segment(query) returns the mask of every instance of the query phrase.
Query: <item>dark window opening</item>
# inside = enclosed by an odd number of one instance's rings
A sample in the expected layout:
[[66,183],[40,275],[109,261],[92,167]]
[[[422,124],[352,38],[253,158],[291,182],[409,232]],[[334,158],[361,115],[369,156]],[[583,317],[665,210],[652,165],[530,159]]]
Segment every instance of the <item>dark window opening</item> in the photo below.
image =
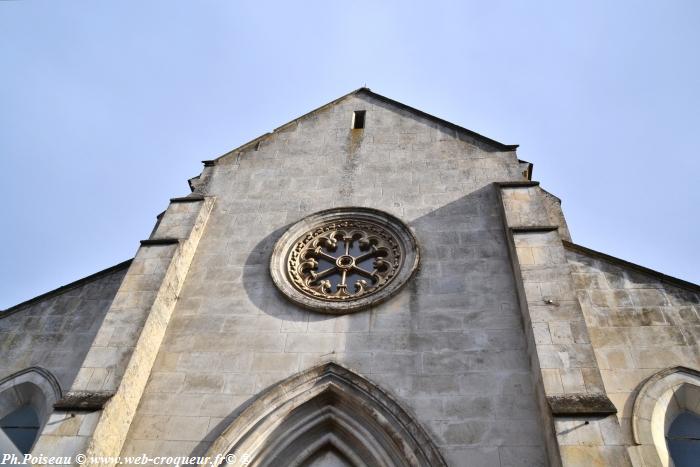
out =
[[0,427],[12,442],[23,455],[29,453],[37,437],[39,428],[39,420],[36,412],[30,405],[25,405],[5,416],[0,422]]
[[676,467],[697,466],[697,460],[700,459],[700,416],[692,412],[686,411],[680,413],[672,423],[666,436],[668,449]]
[[353,116],[352,129],[363,129],[365,125],[365,117],[366,111],[362,110],[360,111],[354,111]]

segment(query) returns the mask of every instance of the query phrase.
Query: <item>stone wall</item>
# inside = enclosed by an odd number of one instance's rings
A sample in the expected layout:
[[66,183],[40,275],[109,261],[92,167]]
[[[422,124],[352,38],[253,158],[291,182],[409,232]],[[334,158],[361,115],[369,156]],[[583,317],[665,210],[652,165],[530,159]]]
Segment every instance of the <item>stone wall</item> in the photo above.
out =
[[[122,454],[186,455],[203,453],[243,407],[263,389],[291,375],[327,361],[339,362],[381,386],[417,417],[451,466],[544,465],[542,430],[538,419],[512,269],[509,260],[500,206],[492,182],[523,179],[516,154],[360,92],[280,128],[272,134],[208,164],[194,184],[201,193],[217,199],[181,293]],[[339,206],[364,206],[385,210],[406,222],[414,230],[422,250],[421,272],[398,295],[376,308],[336,317],[305,311],[281,298],[270,279],[268,263],[274,244],[288,225],[313,212]],[[367,110],[365,130],[350,130],[353,110]]]
[[[202,175],[190,181],[196,195],[174,199],[127,272],[129,262],[0,313],[0,379],[31,366],[41,366],[56,376],[63,391],[114,394],[101,411],[66,414],[58,410],[36,445],[41,453],[117,455],[184,456],[210,454],[236,417],[266,394],[285,393],[281,380],[327,368],[344,373],[330,361],[348,368],[377,393],[384,391],[409,426],[415,416],[450,466],[515,466],[642,465],[643,446],[633,446],[630,417],[636,393],[649,376],[672,366],[700,368],[700,288],[572,244],[558,199],[527,180],[513,149],[361,90],[290,123],[214,161],[207,161]],[[414,232],[421,249],[421,269],[402,291],[385,303],[353,314],[334,316],[304,310],[281,297],[269,276],[269,260],[276,241],[290,225],[314,212],[341,206],[361,206],[384,210],[404,221]],[[366,110],[365,129],[350,129],[354,110]],[[579,400],[584,410],[572,414],[551,404]],[[595,405],[601,401],[610,406],[601,412]]]
[[565,254],[563,239],[569,236],[558,201],[534,183],[500,183],[499,188],[511,239],[513,266],[519,281],[518,286],[535,384],[550,466],[612,465],[622,467],[631,465],[626,448],[620,441],[620,425],[614,416],[615,408],[605,394],[600,373],[588,335],[584,316],[574,291],[570,268]]
[[[116,459],[120,452],[149,376],[179,294],[213,204],[213,198],[196,197],[171,199],[170,207],[159,218],[159,222],[150,239],[140,241],[141,245],[122,280],[119,288],[96,333],[74,380],[59,403],[33,449],[34,453],[49,453],[62,456],[86,455],[88,459],[85,465],[117,465],[116,460],[105,462],[107,458]],[[83,403],[88,403],[91,407],[87,410]]]
[[[618,261],[606,259],[604,255],[591,254],[576,246],[570,246],[567,250],[567,258],[572,269],[574,286],[583,310],[606,393],[617,407],[625,444],[633,445],[630,420],[635,397],[641,385],[647,378],[665,368],[676,366],[700,368],[700,291],[697,286],[684,286],[666,281],[661,275],[648,273]],[[631,450],[632,460],[638,465],[643,465],[635,451]]]
[[128,263],[106,274],[99,274],[92,280],[80,281],[79,285],[67,286],[65,290],[50,294],[44,298],[0,312],[0,379],[32,366],[42,367],[50,371],[56,378],[64,391],[70,387],[90,347],[128,267]]

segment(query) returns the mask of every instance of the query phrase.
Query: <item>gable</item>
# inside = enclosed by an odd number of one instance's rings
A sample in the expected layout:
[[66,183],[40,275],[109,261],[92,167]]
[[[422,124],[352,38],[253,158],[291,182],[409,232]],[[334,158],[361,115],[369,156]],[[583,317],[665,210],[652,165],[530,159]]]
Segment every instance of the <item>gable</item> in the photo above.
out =
[[407,118],[411,118],[438,129],[448,134],[461,139],[488,151],[515,151],[519,145],[507,145],[455,124],[371,91],[369,88],[363,87],[349,93],[276,128],[271,132],[264,134],[240,146],[213,160],[204,161],[205,165],[209,165],[232,154],[243,152],[252,147],[256,147],[271,136],[288,131],[303,122],[316,118],[320,114],[330,111],[340,103],[354,97],[381,106]]

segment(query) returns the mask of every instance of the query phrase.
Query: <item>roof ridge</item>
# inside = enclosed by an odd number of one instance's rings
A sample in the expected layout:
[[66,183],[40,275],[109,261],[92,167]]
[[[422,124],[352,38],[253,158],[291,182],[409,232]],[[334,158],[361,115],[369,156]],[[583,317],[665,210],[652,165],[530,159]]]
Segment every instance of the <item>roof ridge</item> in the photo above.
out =
[[29,299],[0,311],[0,319],[8,316],[35,303],[48,299],[106,276],[123,269],[128,268],[133,260],[132,258],[74,281],[44,293]]
[[505,144],[446,120],[400,102],[374,92],[367,88],[361,88],[354,92],[366,91],[374,97],[378,99],[399,107],[410,112],[415,113],[424,118],[435,121],[454,130],[465,133],[474,138],[504,151],[515,151],[519,146],[518,144],[512,145]]
[[564,247],[569,250],[599,258],[617,265],[629,268],[641,273],[653,276],[662,282],[692,291],[696,293],[700,293],[700,285],[671,276],[665,274],[655,270],[627,261],[607,254],[566,240],[562,240]]
[[206,164],[210,164],[233,153],[238,152],[268,136],[269,136],[302,119],[325,108],[333,105],[349,96],[361,93],[365,93],[379,100],[418,115],[423,118],[434,121],[459,132],[464,133],[469,136],[482,142],[492,146],[502,151],[515,151],[520,145],[511,145],[505,144],[463,127],[423,111],[377,93],[366,87],[360,87],[297,117],[275,128],[271,131],[263,134],[235,148],[228,151],[212,160],[202,161]]

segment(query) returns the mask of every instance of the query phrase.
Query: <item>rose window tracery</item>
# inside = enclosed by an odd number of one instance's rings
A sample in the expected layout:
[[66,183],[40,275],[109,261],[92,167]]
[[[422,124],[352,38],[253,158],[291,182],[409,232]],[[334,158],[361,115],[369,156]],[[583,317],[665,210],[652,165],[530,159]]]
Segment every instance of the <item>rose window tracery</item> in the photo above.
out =
[[338,314],[352,312],[378,303],[388,298],[399,290],[412,275],[417,268],[419,256],[415,238],[408,228],[396,218],[384,212],[367,208],[337,208],[311,215],[294,224],[277,242],[270,264],[273,281],[287,297],[298,304],[317,311]]
[[358,298],[379,289],[392,280],[400,266],[402,258],[398,242],[389,232],[377,225],[349,220],[343,220],[318,227],[298,241],[288,260],[288,273],[295,286],[304,292],[316,297],[329,300],[346,300]]

